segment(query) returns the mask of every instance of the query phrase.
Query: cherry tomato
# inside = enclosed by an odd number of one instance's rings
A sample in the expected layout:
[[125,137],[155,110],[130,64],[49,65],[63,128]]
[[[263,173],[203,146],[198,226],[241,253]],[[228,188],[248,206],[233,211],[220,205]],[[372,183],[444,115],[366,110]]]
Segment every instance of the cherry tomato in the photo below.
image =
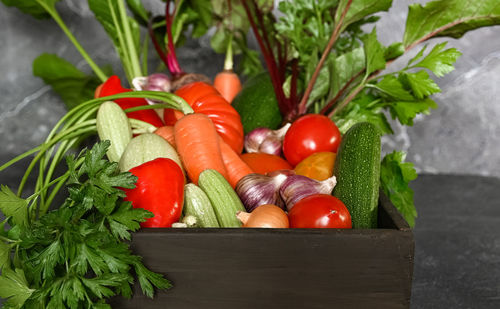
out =
[[309,114],[301,117],[292,123],[284,138],[283,145],[283,153],[288,162],[294,166],[307,157],[316,152],[334,152],[336,153],[341,140],[341,134],[338,128],[333,121],[326,116],[317,114]]
[[240,156],[243,161],[256,173],[263,174],[278,170],[290,170],[294,168],[285,160],[280,156],[264,153],[245,153]]
[[295,204],[289,212],[289,222],[291,228],[352,228],[352,223],[350,214],[347,208],[340,200],[333,196],[326,194],[315,194],[304,198]]
[[306,158],[299,163],[294,169],[296,174],[305,176],[314,179],[321,181],[333,176],[334,162],[335,162],[336,154],[332,152],[319,152],[311,155]]

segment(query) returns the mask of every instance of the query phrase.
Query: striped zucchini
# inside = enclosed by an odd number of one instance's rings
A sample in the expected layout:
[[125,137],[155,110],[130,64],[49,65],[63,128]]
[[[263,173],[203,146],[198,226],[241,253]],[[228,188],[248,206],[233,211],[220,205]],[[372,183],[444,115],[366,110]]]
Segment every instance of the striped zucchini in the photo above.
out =
[[196,217],[197,226],[205,228],[212,227],[216,228],[220,227],[215,213],[210,200],[203,190],[194,184],[190,183],[185,185],[184,205],[183,212],[185,217],[192,216]]
[[111,144],[107,152],[108,159],[113,162],[119,162],[120,159],[126,147],[132,138],[132,132],[130,124],[126,114],[119,105],[111,101],[107,101],[102,103],[98,110],[96,120],[96,125],[99,138],[103,141],[108,139],[111,143]]
[[200,187],[206,194],[211,202],[220,226],[221,227],[241,227],[241,222],[237,219],[236,214],[239,211],[245,211],[245,209],[237,194],[223,176],[218,172],[212,169],[207,169],[200,173],[198,183]]
[[146,162],[151,161],[157,158],[169,158],[176,162],[184,173],[184,170],[179,157],[175,149],[164,139],[158,135],[151,133],[145,133],[131,139],[124,151],[119,162],[119,167],[122,172],[129,171],[129,170]]
[[378,130],[373,124],[366,122],[362,122],[352,126],[344,135],[336,157],[334,173],[337,179],[337,183],[332,194],[341,200],[346,206],[351,214],[352,224],[353,228],[377,228],[377,217],[378,199],[380,179],[380,165],[381,139]]

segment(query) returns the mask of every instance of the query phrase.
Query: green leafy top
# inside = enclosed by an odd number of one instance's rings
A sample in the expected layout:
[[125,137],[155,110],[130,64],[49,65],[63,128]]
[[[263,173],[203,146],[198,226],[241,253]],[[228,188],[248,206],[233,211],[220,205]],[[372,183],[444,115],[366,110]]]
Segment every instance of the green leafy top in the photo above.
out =
[[[130,232],[140,229],[139,223],[153,215],[144,209],[133,209],[131,204],[122,200],[126,193],[119,188],[134,188],[136,177],[129,173],[119,173],[117,163],[103,159],[110,144],[108,140],[97,144],[89,151],[85,151],[77,158],[67,157],[69,172],[67,187],[69,195],[60,207],[40,217],[28,226],[24,224],[28,202],[16,197],[4,186],[0,195],[0,209],[8,218],[12,227],[5,237],[0,238],[0,265],[3,269],[0,278],[0,297],[7,298],[7,308],[78,308],[105,305],[104,300],[115,295],[131,296],[133,279],[131,271],[135,271],[143,292],[151,298],[155,287],[163,289],[171,287],[170,283],[160,275],[149,271],[141,262],[140,257],[133,255],[124,240],[130,240]],[[11,261],[10,254],[11,250],[16,252]]]
[[395,151],[385,156],[381,164],[381,187],[384,192],[398,209],[410,226],[410,227],[414,227],[417,213],[413,200],[413,191],[409,186],[409,182],[417,178],[417,174],[412,163],[404,162],[406,155],[404,152]]

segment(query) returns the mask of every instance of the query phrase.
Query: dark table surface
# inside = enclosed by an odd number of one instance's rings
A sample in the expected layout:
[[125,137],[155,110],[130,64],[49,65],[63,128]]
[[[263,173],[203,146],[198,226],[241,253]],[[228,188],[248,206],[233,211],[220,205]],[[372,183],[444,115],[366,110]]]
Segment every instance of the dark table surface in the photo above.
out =
[[500,179],[476,176],[422,175],[414,183],[415,201],[419,216],[414,230],[415,244],[415,264],[411,303],[411,309],[424,308],[500,308]]
[[[415,264],[411,303],[411,309],[428,308],[450,308],[457,309],[464,308],[500,309],[500,179],[488,177],[457,175],[422,175],[412,183],[415,194],[415,201],[418,212],[418,219],[414,230],[415,242]],[[10,173],[0,173],[0,182],[4,184],[15,185],[22,170],[13,168]]]

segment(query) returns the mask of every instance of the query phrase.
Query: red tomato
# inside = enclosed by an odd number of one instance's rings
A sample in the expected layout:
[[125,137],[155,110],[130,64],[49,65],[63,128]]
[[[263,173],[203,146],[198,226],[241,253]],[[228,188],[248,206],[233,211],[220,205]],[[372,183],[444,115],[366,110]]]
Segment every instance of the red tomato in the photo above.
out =
[[283,153],[288,162],[294,166],[312,154],[318,152],[332,152],[336,153],[341,140],[341,134],[338,128],[333,121],[324,115],[314,114],[309,114],[301,117],[292,123],[284,138],[283,145]]
[[291,228],[352,228],[352,223],[350,214],[347,208],[340,200],[333,196],[326,194],[315,194],[304,198],[295,204],[289,212],[289,220]]
[[246,153],[239,156],[255,173],[263,174],[264,175],[270,172],[278,170],[289,170],[293,169],[291,165],[285,160],[279,156],[265,153]]

